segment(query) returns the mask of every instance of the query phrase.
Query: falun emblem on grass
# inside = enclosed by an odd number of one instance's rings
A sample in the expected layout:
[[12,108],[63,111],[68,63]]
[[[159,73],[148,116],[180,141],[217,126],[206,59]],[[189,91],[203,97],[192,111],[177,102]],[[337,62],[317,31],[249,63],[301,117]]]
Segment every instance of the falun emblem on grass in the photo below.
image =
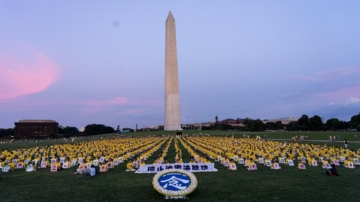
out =
[[170,170],[166,170],[158,173],[154,176],[153,181],[153,186],[155,190],[164,195],[165,195],[165,199],[178,199],[182,198],[182,199],[186,198],[186,194],[187,195],[194,191],[197,186],[197,179],[193,173],[182,170],[177,170],[174,169]]

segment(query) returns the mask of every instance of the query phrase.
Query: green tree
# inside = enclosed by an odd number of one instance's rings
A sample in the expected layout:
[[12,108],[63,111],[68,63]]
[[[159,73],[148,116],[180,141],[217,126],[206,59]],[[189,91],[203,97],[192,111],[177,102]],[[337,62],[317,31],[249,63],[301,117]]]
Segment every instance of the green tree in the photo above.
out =
[[114,129],[112,127],[103,125],[104,124],[90,124],[86,126],[85,129],[84,133],[87,135],[96,135],[101,134],[114,133]]
[[263,131],[265,126],[265,124],[263,124],[263,122],[259,119],[254,120],[252,119],[246,118],[243,123],[244,123],[244,124],[246,128],[246,130],[253,131]]
[[315,115],[309,119],[310,127],[311,130],[322,130],[324,129],[324,125],[320,116],[316,115]]
[[79,130],[75,127],[66,126],[63,130],[64,130],[64,134],[69,135],[75,135],[79,133]]
[[261,119],[256,119],[254,125],[253,131],[263,131],[264,129],[264,125],[263,121],[259,120]]
[[290,123],[286,125],[286,129],[290,131],[295,131],[299,130],[299,126],[297,121],[292,121],[294,122],[290,122]]
[[359,125],[360,125],[360,113],[357,115],[355,115],[351,117],[351,122],[355,123]]
[[10,129],[4,129],[0,130],[0,138],[10,137],[14,135],[14,129],[12,128],[8,128]]
[[350,121],[349,124],[351,128],[358,128],[359,125],[360,127],[360,113],[357,115],[352,116]]
[[309,117],[308,116],[304,114],[303,116],[302,114],[302,117],[298,119],[298,124],[304,126],[308,127],[309,125]]
[[134,132],[134,129],[130,128],[123,128],[123,132],[124,131]]
[[284,129],[284,126],[281,121],[278,121],[274,124],[276,124],[276,129]]
[[272,122],[267,122],[265,125],[265,129],[268,130],[276,130],[277,128],[276,124]]
[[325,124],[326,128],[326,129],[331,130],[335,130],[340,129],[340,123],[339,119],[335,118],[330,118],[332,119],[328,119]]

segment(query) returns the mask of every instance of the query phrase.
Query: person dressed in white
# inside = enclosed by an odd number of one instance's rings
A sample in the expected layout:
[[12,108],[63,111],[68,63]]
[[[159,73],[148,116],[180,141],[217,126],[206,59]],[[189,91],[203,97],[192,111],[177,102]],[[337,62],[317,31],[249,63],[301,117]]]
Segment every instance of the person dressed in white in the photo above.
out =
[[347,148],[348,144],[346,139],[344,139],[344,144],[345,148]]
[[96,175],[96,170],[93,164],[90,169],[90,171],[89,175],[92,177]]

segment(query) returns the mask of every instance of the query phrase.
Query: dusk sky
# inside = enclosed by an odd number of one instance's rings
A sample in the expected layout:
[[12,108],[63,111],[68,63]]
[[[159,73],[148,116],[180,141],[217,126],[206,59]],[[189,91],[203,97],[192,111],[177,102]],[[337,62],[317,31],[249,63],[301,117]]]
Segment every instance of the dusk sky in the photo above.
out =
[[185,123],[213,121],[216,115],[222,120],[228,118],[251,118],[269,119],[306,114],[310,116],[317,114],[325,120],[334,117],[346,121],[360,112],[360,1],[238,1],[168,1],[50,1],[46,0],[26,1],[14,1],[0,0],[0,128],[14,127],[14,122],[24,119],[55,119],[61,126],[75,126],[80,128],[92,123],[135,128],[135,123],[140,127],[164,124],[165,21],[170,9],[176,20],[181,120]]

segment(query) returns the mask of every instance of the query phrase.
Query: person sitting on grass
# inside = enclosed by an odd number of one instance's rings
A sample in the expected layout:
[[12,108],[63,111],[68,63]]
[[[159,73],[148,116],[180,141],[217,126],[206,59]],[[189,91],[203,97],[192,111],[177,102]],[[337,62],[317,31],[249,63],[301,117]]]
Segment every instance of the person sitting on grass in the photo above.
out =
[[247,164],[248,170],[254,163],[255,165],[255,163],[251,157],[250,160],[249,159]]
[[338,172],[337,174],[336,166],[333,164],[331,164],[331,169],[327,170],[326,169],[326,174],[330,176],[339,176]]
[[15,163],[14,162],[10,162],[9,164],[10,168],[10,170],[15,170]]
[[349,159],[349,157],[346,157],[343,165],[344,165],[345,168],[348,168],[349,162],[351,162]]
[[57,168],[57,171],[60,171],[62,168],[62,166],[60,162],[59,161],[58,159],[55,164]]
[[4,167],[5,164],[4,159],[0,159],[0,168]]
[[328,165],[328,161],[324,159],[326,158],[323,158],[322,162],[322,166],[324,169],[327,163]]
[[96,170],[94,165],[91,165],[90,171],[89,171],[88,175],[92,177],[96,175]]
[[82,164],[80,164],[79,167],[76,172],[72,173],[73,174],[85,174],[85,175],[89,173],[91,171],[88,169],[84,168],[84,165]]
[[133,163],[130,159],[127,164],[127,171],[133,171],[134,170]]
[[235,165],[235,169],[236,169],[236,165],[234,161],[232,161],[234,160],[230,158],[230,161],[228,169],[231,170],[233,170],[234,165]]

